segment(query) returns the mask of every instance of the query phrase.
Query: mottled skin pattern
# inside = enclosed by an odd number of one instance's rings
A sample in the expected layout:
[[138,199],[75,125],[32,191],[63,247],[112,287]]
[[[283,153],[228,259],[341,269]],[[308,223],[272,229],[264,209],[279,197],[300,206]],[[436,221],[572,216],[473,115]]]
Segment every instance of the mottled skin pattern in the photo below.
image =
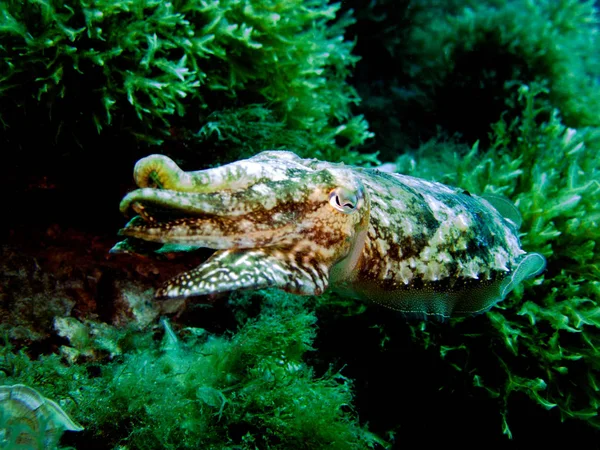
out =
[[188,297],[245,288],[256,289],[274,286],[296,294],[321,294],[329,285],[345,293],[367,298],[410,315],[444,318],[453,313],[474,313],[485,311],[508,294],[517,283],[539,273],[544,267],[543,256],[522,251],[517,235],[517,215],[505,219],[497,210],[506,212],[505,205],[497,209],[484,199],[459,189],[407,176],[301,158],[290,152],[268,150],[248,159],[205,171],[183,172],[170,158],[155,154],[139,161],[135,168],[135,181],[142,188],[128,194],[120,204],[123,214],[139,214],[119,234],[131,238],[160,243],[213,248],[219,250],[202,265],[167,282],[156,294],[161,298]]

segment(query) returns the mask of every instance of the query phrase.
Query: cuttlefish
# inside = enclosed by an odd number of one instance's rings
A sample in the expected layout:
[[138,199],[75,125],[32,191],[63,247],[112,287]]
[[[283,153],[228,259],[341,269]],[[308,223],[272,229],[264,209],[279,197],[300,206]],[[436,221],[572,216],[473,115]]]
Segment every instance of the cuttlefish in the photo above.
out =
[[541,255],[522,251],[518,236],[520,217],[515,206],[503,198],[478,196],[461,189],[405,175],[302,158],[289,151],[265,151],[250,158],[207,170],[185,172],[166,156],[153,154],[137,162],[133,177],[140,188],[126,195],[119,206],[124,215],[136,215],[119,233],[131,240],[141,240],[190,249],[205,247],[217,250],[205,263],[168,281],[156,291],[156,298],[175,298],[205,295],[236,290],[275,287],[294,294],[319,295],[331,286],[344,294],[368,299],[406,314],[443,319],[455,314],[472,314],[486,311],[505,297],[519,283],[538,274],[544,269],[545,261]]

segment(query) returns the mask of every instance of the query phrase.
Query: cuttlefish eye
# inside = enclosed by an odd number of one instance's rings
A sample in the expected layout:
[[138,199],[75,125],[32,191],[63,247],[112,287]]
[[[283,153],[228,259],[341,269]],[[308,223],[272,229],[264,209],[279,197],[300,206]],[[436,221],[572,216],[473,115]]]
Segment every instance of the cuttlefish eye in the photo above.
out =
[[330,205],[341,212],[348,214],[358,209],[363,204],[363,197],[362,190],[353,190],[342,187],[337,187],[330,192],[329,199]]

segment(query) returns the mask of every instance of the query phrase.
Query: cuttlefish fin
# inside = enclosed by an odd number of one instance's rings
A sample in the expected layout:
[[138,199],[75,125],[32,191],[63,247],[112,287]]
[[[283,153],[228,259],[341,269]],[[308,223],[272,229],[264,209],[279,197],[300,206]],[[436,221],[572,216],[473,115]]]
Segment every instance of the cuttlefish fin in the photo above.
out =
[[305,295],[320,295],[326,288],[328,284],[329,272],[327,267],[314,261],[299,261],[283,250],[266,248],[247,250],[226,250],[218,251],[205,262],[196,268],[178,275],[167,282],[156,292],[155,296],[162,299],[205,295],[242,289],[262,289],[272,287],[276,287],[291,293]]
[[398,311],[408,317],[421,319],[433,318],[443,322],[454,314],[476,314],[485,312],[508,295],[517,285],[524,281],[540,274],[545,268],[546,263],[544,257],[537,253],[529,253],[519,258],[513,271],[502,278],[488,284],[484,283],[465,289],[444,292],[425,289],[398,291],[382,295],[378,293],[376,289],[366,285],[364,290],[365,296],[384,306]]
[[520,258],[517,264],[517,268],[513,271],[511,275],[504,280],[501,286],[501,295],[503,297],[513,290],[515,286],[519,284],[523,281],[535,277],[544,271],[546,267],[546,260],[541,254],[535,253],[528,253]]
[[546,262],[544,257],[537,253],[529,253],[524,255],[517,261],[515,269],[504,278],[492,284],[474,289],[463,294],[454,312],[459,313],[466,313],[470,314],[488,311],[493,305],[502,300],[518,285],[525,280],[535,277],[544,271],[546,266]]
[[520,213],[518,209],[515,204],[505,197],[497,195],[486,194],[481,196],[485,200],[491,204],[504,218],[511,221],[515,226],[517,230],[521,227],[522,223],[522,218]]

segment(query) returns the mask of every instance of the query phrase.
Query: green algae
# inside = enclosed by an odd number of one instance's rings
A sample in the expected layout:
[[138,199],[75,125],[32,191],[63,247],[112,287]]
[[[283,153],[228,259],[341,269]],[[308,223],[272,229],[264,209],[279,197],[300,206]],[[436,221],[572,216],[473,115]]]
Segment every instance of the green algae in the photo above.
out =
[[[483,387],[498,398],[504,419],[504,432],[510,435],[507,419],[511,394],[521,391],[543,408],[557,408],[562,419],[579,418],[596,427],[600,427],[597,411],[600,400],[596,387],[598,383],[600,309],[598,305],[600,257],[595,247],[600,237],[597,224],[600,219],[600,134],[597,128],[568,128],[563,124],[558,111],[552,109],[544,98],[547,91],[542,85],[515,86],[515,100],[523,109],[522,116],[508,123],[502,120],[493,125],[490,148],[485,152],[476,145],[465,154],[455,145],[432,141],[415,154],[399,157],[398,166],[409,168],[410,173],[463,187],[471,192],[500,194],[513,199],[523,216],[522,239],[524,249],[541,252],[549,260],[546,272],[527,287],[517,289],[515,293],[487,314],[490,327],[485,334],[495,352],[470,355],[471,364],[467,367],[455,366],[473,379],[474,386]],[[444,345],[444,336],[436,336],[442,343],[442,356],[451,362],[458,355],[454,351],[470,353],[469,341],[483,336],[466,336],[461,344]],[[454,332],[461,333],[464,322],[455,323]]]
[[[66,364],[55,354],[31,360],[24,351],[16,352],[7,344],[0,354],[0,383],[24,382],[41,387],[46,394],[72,399],[68,408],[71,415],[85,426],[82,439],[105,448],[124,446],[131,448],[268,448],[273,449],[330,447],[344,449],[382,448],[386,443],[359,424],[352,407],[352,382],[334,369],[318,375],[304,362],[305,353],[312,351],[316,318],[306,303],[280,294],[266,293],[260,296],[265,305],[257,317],[247,318],[236,334],[219,336],[197,328],[175,330],[163,319],[162,330],[155,333],[125,330],[115,335],[123,352],[112,360]],[[155,338],[155,334],[163,335],[159,342]]]

